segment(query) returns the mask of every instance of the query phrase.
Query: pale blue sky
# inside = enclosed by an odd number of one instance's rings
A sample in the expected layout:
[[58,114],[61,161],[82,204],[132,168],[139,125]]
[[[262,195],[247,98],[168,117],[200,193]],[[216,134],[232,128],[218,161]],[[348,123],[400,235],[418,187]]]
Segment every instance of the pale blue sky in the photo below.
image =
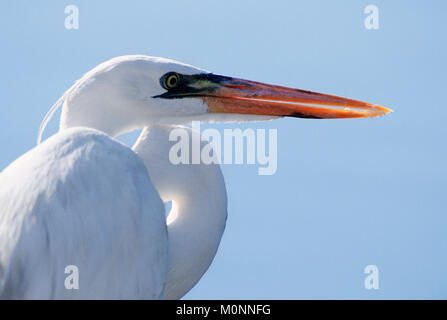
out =
[[[411,298],[447,298],[446,133],[447,106],[445,101],[446,65],[445,16],[447,5],[446,1],[365,1],[361,0],[325,1],[120,1],[74,1],[4,1],[0,6],[0,71],[0,118],[0,170],[34,145],[39,124],[46,111],[77,78],[100,62],[118,55],[139,53],[173,58],[222,74],[340,95],[377,103],[395,109],[394,113],[384,118],[355,120],[315,120],[283,119],[265,123],[212,126],[216,128],[274,128],[278,130],[278,172],[272,176],[258,176],[256,166],[223,166],[229,198],[229,219],[219,252],[211,268],[186,298],[281,299],[310,298],[366,299]],[[69,31],[64,28],[64,7],[69,4],[77,4],[80,11],[80,29]],[[364,8],[371,3],[380,9],[380,30],[373,31],[364,29]],[[369,291],[364,288],[364,267],[370,264],[377,265],[380,271],[380,289]],[[53,121],[51,128],[54,132],[57,121]]]

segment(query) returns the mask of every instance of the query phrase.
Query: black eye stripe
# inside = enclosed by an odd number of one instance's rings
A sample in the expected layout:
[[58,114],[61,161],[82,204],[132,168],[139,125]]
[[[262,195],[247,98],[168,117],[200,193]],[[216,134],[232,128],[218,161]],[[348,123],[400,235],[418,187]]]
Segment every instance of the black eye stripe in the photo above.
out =
[[202,73],[187,75],[174,72],[168,72],[161,77],[159,81],[162,88],[167,91],[152,97],[157,98],[174,99],[190,97],[198,97],[202,95],[209,95],[223,82],[233,80],[233,78],[224,76],[217,75],[210,73]]

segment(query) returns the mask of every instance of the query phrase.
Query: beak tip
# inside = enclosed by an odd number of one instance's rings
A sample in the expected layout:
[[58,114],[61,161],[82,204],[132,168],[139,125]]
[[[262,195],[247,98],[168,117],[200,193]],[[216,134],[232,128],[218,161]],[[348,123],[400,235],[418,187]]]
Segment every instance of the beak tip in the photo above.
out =
[[384,116],[390,113],[394,112],[394,110],[375,104],[373,104],[371,109],[375,112],[375,115],[373,116]]

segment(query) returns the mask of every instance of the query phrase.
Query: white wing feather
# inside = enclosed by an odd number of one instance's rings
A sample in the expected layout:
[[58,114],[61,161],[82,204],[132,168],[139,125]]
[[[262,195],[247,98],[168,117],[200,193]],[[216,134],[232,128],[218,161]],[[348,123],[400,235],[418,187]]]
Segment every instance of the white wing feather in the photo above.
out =
[[[151,182],[145,167],[140,158],[126,146],[95,130],[80,128],[74,128],[60,132],[15,161],[0,174],[0,298],[27,299],[42,299],[163,298],[168,263],[167,246],[167,234],[163,203]],[[67,265],[76,265],[79,271],[79,289],[65,289],[65,269]]]

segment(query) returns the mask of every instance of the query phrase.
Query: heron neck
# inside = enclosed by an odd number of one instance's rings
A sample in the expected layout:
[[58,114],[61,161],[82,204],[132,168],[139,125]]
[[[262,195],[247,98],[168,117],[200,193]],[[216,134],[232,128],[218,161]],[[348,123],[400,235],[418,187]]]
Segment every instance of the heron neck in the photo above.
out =
[[186,191],[177,198],[172,199],[173,205],[173,209],[170,214],[176,214],[175,218],[168,222],[169,253],[170,261],[165,291],[166,299],[178,299],[185,295],[200,279],[207,270],[215,256],[225,227],[226,217],[226,203],[209,194],[199,198],[195,193]]
[[[164,202],[172,201],[172,208],[167,220],[170,262],[165,291],[166,299],[178,299],[187,293],[199,280],[209,267],[217,251],[225,226],[227,214],[227,201],[224,180],[219,166],[199,164],[189,165],[180,164],[175,166],[169,159],[169,150],[175,142],[169,141],[169,135],[173,127],[167,126],[153,126],[143,131],[133,149],[144,161],[149,173],[151,180]],[[191,139],[200,139],[200,135],[188,134]],[[192,132],[191,128],[182,128],[188,132]],[[202,146],[208,142],[201,142]]]

